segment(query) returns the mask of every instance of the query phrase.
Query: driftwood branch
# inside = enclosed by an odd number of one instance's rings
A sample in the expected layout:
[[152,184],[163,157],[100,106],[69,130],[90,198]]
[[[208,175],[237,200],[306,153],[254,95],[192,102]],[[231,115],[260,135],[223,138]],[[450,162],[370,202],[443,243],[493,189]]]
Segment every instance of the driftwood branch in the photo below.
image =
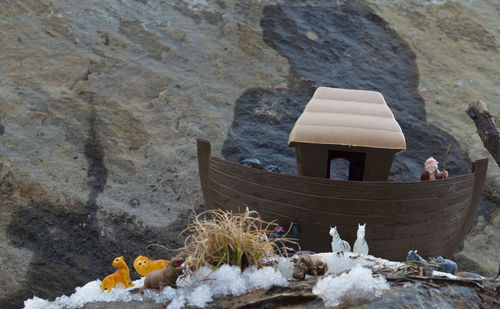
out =
[[480,101],[476,100],[469,104],[468,108],[467,113],[474,122],[477,129],[477,132],[482,141],[484,146],[493,157],[495,160],[498,166],[500,166],[500,135],[494,119],[487,109],[486,105]]

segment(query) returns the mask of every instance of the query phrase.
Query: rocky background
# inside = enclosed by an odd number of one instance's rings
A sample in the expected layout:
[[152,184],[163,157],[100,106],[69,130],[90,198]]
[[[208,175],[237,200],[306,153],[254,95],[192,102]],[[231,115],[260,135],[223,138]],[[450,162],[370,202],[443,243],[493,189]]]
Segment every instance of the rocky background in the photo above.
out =
[[[447,167],[452,175],[466,172],[471,160],[489,156],[475,133],[474,125],[464,112],[471,99],[483,99],[493,114],[500,115],[500,52],[500,5],[495,1],[202,1],[111,0],[107,1],[9,0],[0,2],[0,248],[0,308],[19,307],[25,299],[35,295],[46,299],[71,292],[77,286],[112,273],[111,260],[123,254],[130,265],[138,254],[168,258],[176,252],[149,245],[158,243],[174,249],[183,244],[180,234],[191,211],[203,209],[197,170],[195,139],[199,137],[211,140],[215,154],[234,161],[252,157],[279,166],[288,173],[295,173],[294,150],[287,148],[288,133],[316,87],[324,86],[381,90],[405,132],[408,149],[396,158],[391,178],[414,181],[420,175],[423,160],[432,153],[442,163],[447,146],[451,144]],[[499,207],[500,169],[492,161],[478,216],[461,252],[455,256],[461,269],[490,275],[498,271],[500,223]]]

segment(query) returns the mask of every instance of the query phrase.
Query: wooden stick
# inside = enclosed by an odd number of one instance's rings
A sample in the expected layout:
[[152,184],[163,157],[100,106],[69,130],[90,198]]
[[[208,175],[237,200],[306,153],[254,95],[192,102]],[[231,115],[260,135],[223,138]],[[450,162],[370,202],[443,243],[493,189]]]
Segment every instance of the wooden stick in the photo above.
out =
[[446,164],[448,160],[449,151],[451,147],[451,141],[447,148],[444,159],[443,168],[443,174],[446,170]]
[[484,146],[496,161],[498,166],[500,166],[500,135],[494,119],[487,109],[486,105],[479,100],[476,100],[469,104],[468,108],[467,113],[474,122],[477,129],[477,132],[482,141]]

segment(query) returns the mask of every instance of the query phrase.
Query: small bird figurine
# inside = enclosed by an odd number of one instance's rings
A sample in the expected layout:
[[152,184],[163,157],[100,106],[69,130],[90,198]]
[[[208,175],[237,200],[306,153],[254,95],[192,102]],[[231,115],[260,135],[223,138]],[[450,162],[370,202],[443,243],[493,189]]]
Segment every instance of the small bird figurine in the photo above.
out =
[[369,249],[368,245],[365,239],[365,232],[366,222],[364,225],[358,224],[357,237],[357,238],[354,244],[353,251],[355,253],[359,253],[364,255],[368,255]]
[[330,227],[330,231],[329,233],[332,237],[332,243],[331,241],[332,248],[332,252],[349,252],[351,251],[351,247],[347,241],[341,239],[336,227]]

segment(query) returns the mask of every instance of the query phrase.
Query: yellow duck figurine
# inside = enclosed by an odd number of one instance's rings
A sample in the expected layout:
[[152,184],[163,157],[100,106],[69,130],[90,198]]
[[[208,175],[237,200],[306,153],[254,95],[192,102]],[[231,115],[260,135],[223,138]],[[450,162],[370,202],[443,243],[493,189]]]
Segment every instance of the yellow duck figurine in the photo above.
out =
[[169,260],[151,260],[147,257],[143,256],[139,256],[135,259],[134,263],[134,267],[137,272],[138,273],[142,276],[146,276],[151,272],[155,270],[160,270],[164,268],[169,264]]
[[117,283],[122,283],[126,288],[134,286],[134,285],[131,281],[129,274],[129,269],[124,260],[123,255],[114,259],[112,265],[117,269],[114,273],[109,275],[103,279],[101,286],[101,293],[106,289],[110,292],[112,288],[114,288]]

